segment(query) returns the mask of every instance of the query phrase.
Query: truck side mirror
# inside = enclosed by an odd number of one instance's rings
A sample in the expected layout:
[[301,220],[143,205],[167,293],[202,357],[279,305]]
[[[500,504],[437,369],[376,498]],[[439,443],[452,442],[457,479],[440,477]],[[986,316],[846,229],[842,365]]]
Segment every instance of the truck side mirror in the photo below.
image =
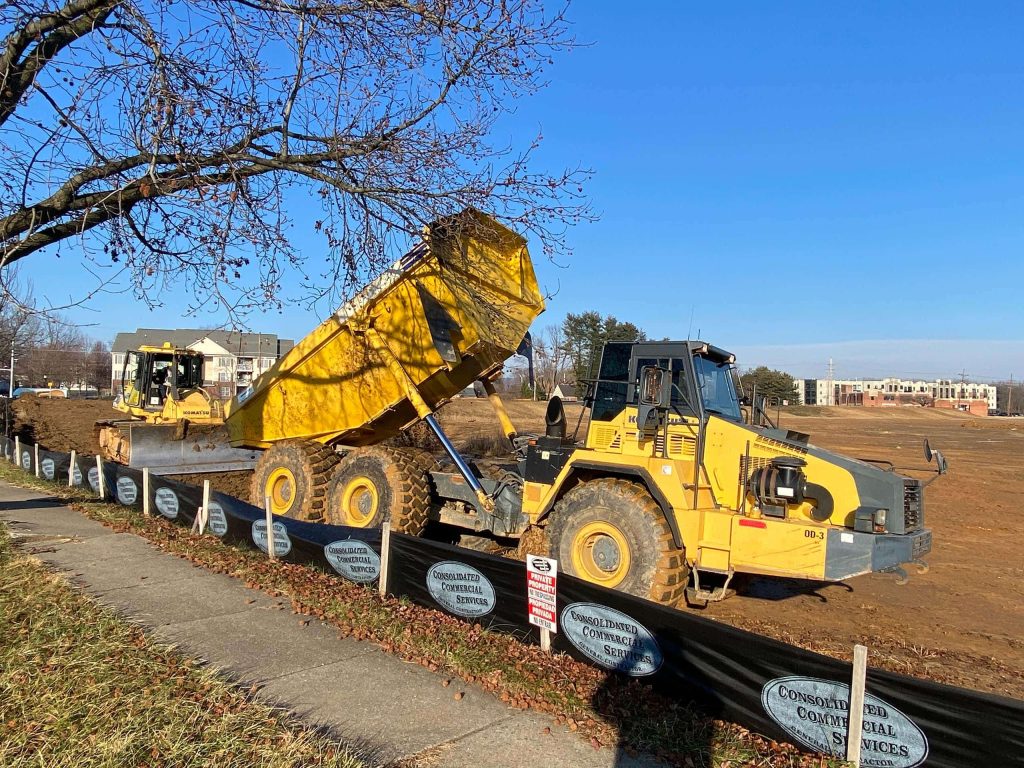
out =
[[671,401],[671,380],[666,370],[653,366],[646,366],[641,369],[639,393],[639,404],[661,408],[668,408]]
[[638,394],[637,427],[641,434],[656,431],[663,421],[663,413],[671,405],[671,378],[668,371],[654,366],[646,366],[641,369],[639,380]]
[[948,470],[948,464],[941,451],[932,449],[930,445],[929,440],[925,437],[924,444],[924,453],[926,461],[930,462],[934,459],[937,466],[937,475],[945,474]]

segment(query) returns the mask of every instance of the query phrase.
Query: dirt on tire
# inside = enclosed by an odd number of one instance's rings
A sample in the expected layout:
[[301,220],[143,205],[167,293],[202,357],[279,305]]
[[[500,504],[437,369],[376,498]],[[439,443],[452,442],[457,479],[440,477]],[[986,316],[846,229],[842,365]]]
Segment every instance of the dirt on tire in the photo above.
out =
[[327,506],[329,522],[352,525],[351,521],[342,518],[341,510],[346,489],[352,482],[361,479],[372,484],[377,497],[377,507],[372,518],[365,521],[366,527],[378,527],[386,521],[397,531],[411,535],[420,535],[426,526],[431,497],[426,471],[429,455],[418,449],[406,449],[387,446],[354,449],[339,463],[330,480],[327,495]]
[[318,522],[324,520],[327,488],[332,473],[338,462],[338,457],[334,450],[320,443],[307,440],[287,440],[275,444],[262,454],[251,476],[249,495],[250,502],[262,508],[267,484],[274,471],[280,468],[287,469],[295,480],[290,484],[289,507],[280,514],[290,518]]
[[629,568],[616,589],[666,605],[675,606],[682,597],[687,583],[688,569],[683,553],[676,548],[671,531],[660,507],[643,487],[635,483],[616,478],[599,478],[574,487],[556,505],[551,515],[548,532],[552,557],[559,560],[561,570],[581,578],[587,578],[585,573],[575,573],[571,555],[574,538],[587,523],[607,523],[619,530],[629,547]]

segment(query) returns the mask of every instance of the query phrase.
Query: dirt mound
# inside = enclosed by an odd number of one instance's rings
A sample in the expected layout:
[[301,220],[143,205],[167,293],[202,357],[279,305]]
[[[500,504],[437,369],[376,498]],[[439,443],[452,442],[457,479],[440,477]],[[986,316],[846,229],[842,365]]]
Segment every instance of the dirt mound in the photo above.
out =
[[94,454],[99,450],[95,432],[95,422],[117,418],[120,414],[113,409],[110,400],[49,399],[26,395],[12,402],[11,408],[13,419],[12,435],[18,435],[22,441],[39,444],[42,448],[66,452],[74,450],[80,453]]
[[219,491],[245,501],[249,501],[249,487],[252,471],[237,471],[235,472],[207,473],[197,473],[167,476],[171,479],[202,487],[204,480],[209,480],[212,490]]
[[971,429],[994,430],[1009,430],[1011,431],[1024,430],[1024,420],[1016,418],[1009,418],[1002,417],[998,418],[972,419],[961,424],[961,427]]

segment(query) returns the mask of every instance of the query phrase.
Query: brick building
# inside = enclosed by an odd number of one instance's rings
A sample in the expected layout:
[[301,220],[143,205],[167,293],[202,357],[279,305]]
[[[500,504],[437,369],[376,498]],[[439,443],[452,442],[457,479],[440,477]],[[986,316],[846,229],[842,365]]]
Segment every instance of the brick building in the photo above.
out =
[[987,415],[989,410],[996,408],[996,389],[994,385],[946,379],[931,381],[902,379],[891,377],[877,380],[859,379],[833,379],[829,389],[829,381],[824,379],[810,379],[798,380],[796,384],[797,395],[800,402],[807,405],[842,405],[868,407],[920,406],[961,410],[976,415]]

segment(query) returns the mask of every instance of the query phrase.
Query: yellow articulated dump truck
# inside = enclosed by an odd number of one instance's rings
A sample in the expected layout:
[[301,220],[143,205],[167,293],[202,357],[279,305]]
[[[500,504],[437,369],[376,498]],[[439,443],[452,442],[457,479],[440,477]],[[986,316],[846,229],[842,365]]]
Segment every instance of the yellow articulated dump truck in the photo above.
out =
[[[836,582],[869,572],[892,571],[905,578],[904,563],[923,565],[932,540],[924,519],[923,483],[888,465],[850,459],[812,446],[805,435],[764,425],[763,413],[743,409],[733,356],[703,341],[608,343],[603,350],[598,379],[591,384],[587,400],[591,413],[584,437],[569,436],[560,400],[548,403],[545,435],[518,434],[493,386],[505,361],[519,349],[544,306],[524,239],[486,216],[470,210],[429,227],[422,243],[303,340],[228,405],[226,424],[234,448],[262,451],[252,478],[252,501],[281,515],[359,527],[379,526],[387,520],[394,529],[418,536],[432,520],[453,526],[473,536],[508,542],[540,530],[564,572],[665,604],[722,599],[737,572]],[[510,470],[492,476],[458,454],[435,417],[436,408],[476,380],[484,386],[508,442]],[[444,450],[444,467],[427,451],[381,444],[419,421],[427,423]],[[936,461],[935,477],[946,470],[944,458],[926,446],[926,457]]]

